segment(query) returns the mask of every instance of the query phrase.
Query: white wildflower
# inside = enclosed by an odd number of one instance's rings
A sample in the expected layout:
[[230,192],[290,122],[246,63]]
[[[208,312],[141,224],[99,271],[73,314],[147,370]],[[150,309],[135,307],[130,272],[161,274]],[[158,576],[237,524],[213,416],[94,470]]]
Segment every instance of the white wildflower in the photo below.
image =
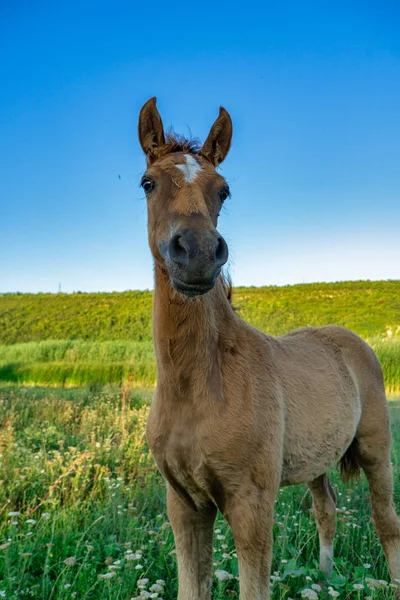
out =
[[301,593],[302,598],[306,598],[312,600],[318,600],[318,594],[313,590],[309,588],[305,588],[307,589],[303,589]]
[[353,584],[353,589],[356,590],[362,590],[364,589],[364,585],[362,584]]
[[99,574],[98,577],[99,580],[105,580],[113,578],[116,574],[115,571],[111,571],[103,574]]
[[231,574],[224,570],[216,570],[215,573],[215,575],[219,581],[224,581],[232,579],[233,577]]
[[318,584],[315,583],[311,585],[311,587],[314,591],[319,592],[323,591],[322,590],[321,586]]
[[388,582],[385,580],[378,580],[371,578],[366,578],[365,581],[370,589],[372,590],[376,588],[379,589],[384,588],[388,586]]
[[0,544],[0,550],[4,550],[8,548],[11,544],[11,543],[12,542],[8,541],[2,544]]

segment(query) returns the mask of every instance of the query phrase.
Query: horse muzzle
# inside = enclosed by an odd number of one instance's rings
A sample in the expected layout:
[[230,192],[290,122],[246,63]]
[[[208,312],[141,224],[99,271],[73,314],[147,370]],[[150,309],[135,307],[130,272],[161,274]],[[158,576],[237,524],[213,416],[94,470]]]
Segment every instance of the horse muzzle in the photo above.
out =
[[216,229],[190,229],[180,228],[174,232],[166,247],[165,258],[165,263],[169,273],[172,285],[178,292],[191,297],[207,293],[212,289],[220,272],[222,267],[228,261],[228,248],[224,239]]

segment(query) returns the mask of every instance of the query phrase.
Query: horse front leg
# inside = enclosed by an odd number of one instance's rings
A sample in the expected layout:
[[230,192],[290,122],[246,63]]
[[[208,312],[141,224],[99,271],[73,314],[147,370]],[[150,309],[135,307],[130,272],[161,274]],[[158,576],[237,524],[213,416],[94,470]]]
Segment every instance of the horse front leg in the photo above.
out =
[[186,505],[168,483],[167,490],[167,509],[174,536],[178,563],[178,600],[210,600],[211,596],[213,542],[213,528],[216,515],[216,509],[214,505],[210,504],[202,510],[197,512]]
[[276,492],[249,488],[241,492],[240,496],[234,498],[227,508],[226,517],[232,529],[238,558],[239,571],[240,593],[240,600],[265,600],[269,599],[271,561],[273,545],[273,514]]

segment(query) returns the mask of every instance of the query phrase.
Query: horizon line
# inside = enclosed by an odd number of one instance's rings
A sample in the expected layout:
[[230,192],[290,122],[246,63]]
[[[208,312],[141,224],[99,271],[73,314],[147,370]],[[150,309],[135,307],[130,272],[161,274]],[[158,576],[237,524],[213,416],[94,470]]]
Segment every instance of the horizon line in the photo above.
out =
[[[299,286],[322,285],[333,285],[351,283],[379,283],[400,282],[400,279],[395,278],[391,279],[350,279],[342,280],[320,281],[303,282],[283,284],[246,285],[232,285],[233,289],[248,289],[279,288],[283,288]],[[0,296],[11,295],[60,295],[89,294],[106,294],[138,292],[147,292],[152,293],[155,288],[145,288],[141,289],[135,288],[129,288],[122,290],[115,290],[109,291],[101,290],[93,291],[75,290],[70,292],[58,291],[44,291],[30,292],[14,291],[0,292]]]

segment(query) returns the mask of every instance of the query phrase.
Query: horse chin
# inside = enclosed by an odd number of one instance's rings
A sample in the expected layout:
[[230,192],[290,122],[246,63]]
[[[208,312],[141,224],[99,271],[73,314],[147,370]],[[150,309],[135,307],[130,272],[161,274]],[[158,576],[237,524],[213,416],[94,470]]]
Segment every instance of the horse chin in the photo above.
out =
[[192,298],[198,296],[203,295],[211,291],[215,283],[215,279],[211,282],[197,283],[191,283],[185,282],[175,277],[170,277],[172,286],[176,291],[185,296]]

